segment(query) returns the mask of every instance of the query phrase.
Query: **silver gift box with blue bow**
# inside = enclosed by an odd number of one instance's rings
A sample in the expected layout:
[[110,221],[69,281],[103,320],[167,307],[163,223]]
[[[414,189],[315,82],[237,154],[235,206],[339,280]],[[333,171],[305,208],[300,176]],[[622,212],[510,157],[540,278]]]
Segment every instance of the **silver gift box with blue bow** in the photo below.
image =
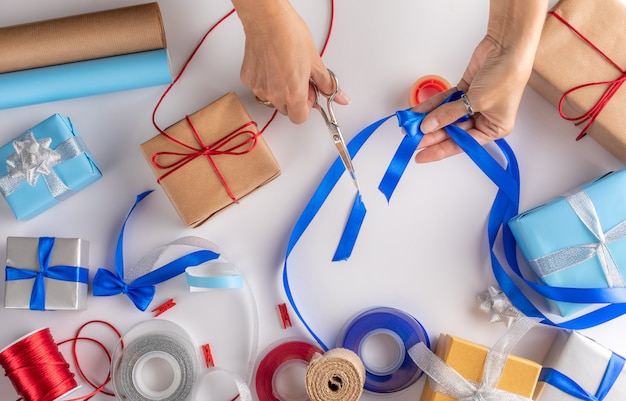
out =
[[89,241],[77,238],[25,237],[8,237],[6,249],[5,288],[5,307],[16,309],[47,310],[81,310],[87,308],[89,273],[88,267],[89,261]]

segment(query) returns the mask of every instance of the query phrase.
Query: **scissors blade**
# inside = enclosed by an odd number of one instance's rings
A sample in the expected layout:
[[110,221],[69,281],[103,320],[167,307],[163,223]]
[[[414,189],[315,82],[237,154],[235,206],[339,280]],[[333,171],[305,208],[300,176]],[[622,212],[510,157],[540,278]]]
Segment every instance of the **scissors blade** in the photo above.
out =
[[360,191],[360,189],[355,173],[351,158],[344,139],[340,129],[338,125],[334,123],[330,122],[328,125],[328,130],[335,145],[337,149],[341,159],[346,169],[349,173],[356,187],[356,189]]

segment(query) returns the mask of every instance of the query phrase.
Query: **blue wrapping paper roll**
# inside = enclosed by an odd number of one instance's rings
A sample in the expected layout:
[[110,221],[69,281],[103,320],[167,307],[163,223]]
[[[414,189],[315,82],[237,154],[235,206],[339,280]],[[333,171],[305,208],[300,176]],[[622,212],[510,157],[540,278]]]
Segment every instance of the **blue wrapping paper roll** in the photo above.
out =
[[[545,284],[555,287],[576,288],[604,288],[616,286],[622,286],[623,278],[619,276],[626,273],[626,237],[623,237],[626,214],[624,207],[626,202],[626,169],[603,176],[562,197],[558,197],[546,204],[522,213],[511,219],[508,223],[519,247],[533,269]],[[605,239],[600,241],[565,198],[580,194],[587,197],[592,202],[595,213],[583,209],[581,216],[588,212],[590,221],[598,225],[599,235]],[[568,316],[588,306],[583,303],[560,302],[549,300],[550,305],[562,316]],[[617,277],[611,286],[611,278],[604,270],[607,264],[614,264],[619,271],[614,273]],[[599,247],[601,242],[605,244],[607,253]],[[603,262],[601,258],[611,259]]]
[[0,74],[0,109],[4,109],[80,97],[166,84],[171,83],[172,79],[167,49],[159,49],[150,51],[128,54],[39,68]]

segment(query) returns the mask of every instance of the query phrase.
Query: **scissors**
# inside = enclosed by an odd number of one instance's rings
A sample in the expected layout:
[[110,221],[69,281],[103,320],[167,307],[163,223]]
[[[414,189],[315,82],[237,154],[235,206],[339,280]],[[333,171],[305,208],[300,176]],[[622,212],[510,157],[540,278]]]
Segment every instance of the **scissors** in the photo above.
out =
[[[336,75],[330,70],[328,70],[334,82],[334,92],[327,94],[319,90],[316,83],[310,78],[310,83],[315,92],[315,103],[313,104],[313,108],[317,109],[323,117],[333,141],[339,153],[341,159],[346,169],[349,173],[357,189],[360,190],[350,155],[346,146],[346,144],[334,114],[332,106],[332,102],[339,91],[339,84]],[[319,102],[320,95],[326,98],[326,111]]]

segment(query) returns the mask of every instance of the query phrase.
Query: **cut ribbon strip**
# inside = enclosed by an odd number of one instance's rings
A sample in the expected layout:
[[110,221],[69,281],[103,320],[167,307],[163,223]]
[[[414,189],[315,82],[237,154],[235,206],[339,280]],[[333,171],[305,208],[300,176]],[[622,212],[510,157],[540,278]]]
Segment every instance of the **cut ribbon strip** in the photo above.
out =
[[[231,155],[235,156],[249,153],[255,148],[257,143],[258,133],[254,130],[246,128],[257,125],[252,121],[246,123],[212,144],[206,146],[192,122],[189,116],[186,116],[186,120],[195,137],[200,147],[196,147],[184,143],[168,134],[164,131],[160,131],[161,135],[173,142],[189,150],[189,152],[157,152],[152,157],[152,163],[157,167],[161,169],[172,169],[158,178],[157,182],[159,182],[185,165],[198,157],[206,156],[230,197],[234,202],[238,202],[236,198],[212,157],[219,155]],[[159,157],[176,157],[175,161],[165,164],[158,162]],[[243,136],[246,138],[234,144],[230,144]]]
[[544,382],[572,396],[584,401],[600,401],[604,400],[622,372],[625,364],[624,358],[614,353],[613,353],[609,361],[602,380],[595,394],[589,393],[568,376],[552,368],[543,368],[540,375],[539,380]]
[[[138,309],[145,311],[152,300],[156,290],[156,285],[183,273],[190,266],[196,266],[219,257],[218,253],[205,249],[191,252],[147,273],[140,276],[128,284],[125,280],[123,253],[123,243],[125,226],[134,209],[144,198],[153,191],[147,191],[138,195],[134,204],[123,223],[118,239],[115,257],[115,273],[103,268],[98,269],[93,282],[93,296],[111,296],[123,293],[128,296]],[[163,247],[155,253],[143,258],[144,262],[139,264],[145,266],[154,266],[144,261],[149,260],[156,260],[165,249]],[[180,242],[172,242],[173,246]]]
[[35,310],[45,310],[45,278],[80,283],[88,285],[89,279],[89,271],[86,267],[68,266],[63,265],[55,266],[50,266],[50,261],[54,246],[55,238],[45,237],[39,238],[38,252],[39,271],[35,271],[28,269],[6,266],[6,281],[34,279],[33,288],[30,300],[30,309]]
[[[558,107],[560,116],[569,121],[574,121],[576,126],[587,122],[575,140],[579,140],[586,135],[587,130],[595,121],[604,108],[610,101],[626,80],[626,70],[605,53],[559,14],[553,11],[549,11],[548,14],[554,17],[561,22],[591,47],[606,60],[615,67],[620,74],[620,76],[612,80],[587,83],[575,86],[564,93],[560,99]],[[578,116],[572,117],[566,116],[563,111],[563,104],[566,98],[572,93],[578,90],[594,86],[599,86],[607,84],[607,88],[595,105],[586,112]]]
[[206,291],[210,289],[225,289],[229,288],[234,289],[238,289],[243,288],[244,282],[243,278],[237,271],[234,265],[227,263],[213,263],[205,265],[187,268],[185,272],[187,282],[192,292]]

